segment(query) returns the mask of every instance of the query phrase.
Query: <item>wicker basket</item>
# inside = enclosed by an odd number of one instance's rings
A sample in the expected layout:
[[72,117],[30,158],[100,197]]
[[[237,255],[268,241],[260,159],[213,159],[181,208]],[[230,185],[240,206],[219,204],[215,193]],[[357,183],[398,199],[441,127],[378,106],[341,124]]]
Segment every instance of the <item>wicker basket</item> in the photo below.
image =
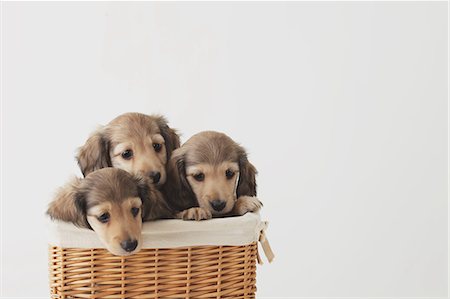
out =
[[[104,249],[92,231],[76,228],[68,223],[52,222],[49,255],[50,286],[52,298],[255,298],[256,286],[256,261],[259,260],[257,242],[263,235],[264,251],[267,247],[263,232],[267,224],[260,221],[259,216],[255,214],[248,214],[240,217],[217,219],[200,222],[182,222],[178,220],[164,220],[144,224],[143,233],[143,249],[137,253],[128,257],[115,256]],[[270,252],[268,258],[272,259]]]

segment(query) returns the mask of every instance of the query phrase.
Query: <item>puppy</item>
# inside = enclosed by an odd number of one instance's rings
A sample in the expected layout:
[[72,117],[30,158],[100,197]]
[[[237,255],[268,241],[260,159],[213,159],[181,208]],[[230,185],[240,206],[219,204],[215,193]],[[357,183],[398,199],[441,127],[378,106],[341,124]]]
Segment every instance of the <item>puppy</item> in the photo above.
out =
[[134,176],[123,170],[112,168],[106,168],[89,173],[84,179],[77,178],[60,189],[49,206],[47,213],[51,218],[73,223],[77,226],[94,230],[108,250],[115,255],[128,255],[139,251],[141,244],[141,230],[143,221],[161,218],[173,218],[172,213],[158,190],[153,187],[147,178]]
[[178,149],[173,152],[168,168],[169,180],[164,189],[167,195],[167,199],[172,209],[180,211],[176,217],[188,220],[197,220],[208,219],[214,216],[241,215],[259,210],[263,205],[256,197],[256,169],[248,160],[244,149],[225,134],[211,131],[207,131],[196,134],[192,137]]
[[110,123],[93,133],[82,147],[80,147],[76,158],[84,176],[98,169],[109,167],[119,168],[127,171],[133,174],[138,174],[150,177],[153,183],[159,186],[163,185],[166,180],[166,164],[171,155],[172,151],[180,146],[179,136],[175,130],[169,127],[165,118],[161,116],[151,115],[153,116],[137,113],[126,113],[115,118]]

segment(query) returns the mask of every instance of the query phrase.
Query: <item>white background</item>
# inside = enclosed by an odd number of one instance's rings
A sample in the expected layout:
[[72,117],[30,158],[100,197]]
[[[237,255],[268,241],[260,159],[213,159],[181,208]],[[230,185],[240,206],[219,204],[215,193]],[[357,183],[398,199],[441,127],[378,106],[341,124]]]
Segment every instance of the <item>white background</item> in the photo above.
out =
[[47,258],[44,211],[55,189],[74,174],[80,175],[74,159],[75,151],[96,127],[125,112],[162,113],[182,132],[184,140],[202,129],[224,131],[248,149],[251,161],[259,168],[259,195],[264,204],[263,217],[271,221],[268,236],[276,255],[276,262],[258,267],[258,297],[447,297],[448,278],[447,129],[447,2],[359,3],[355,2],[325,3],[203,3],[76,3],[2,3],[2,123],[1,294],[4,298],[23,297],[48,297]]

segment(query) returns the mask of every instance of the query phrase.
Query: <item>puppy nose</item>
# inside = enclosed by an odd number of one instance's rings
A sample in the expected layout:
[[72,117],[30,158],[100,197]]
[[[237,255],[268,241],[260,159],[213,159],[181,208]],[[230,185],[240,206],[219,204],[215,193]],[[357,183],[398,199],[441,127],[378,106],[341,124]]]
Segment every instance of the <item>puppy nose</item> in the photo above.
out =
[[127,240],[120,243],[120,244],[123,249],[128,252],[131,252],[136,249],[136,248],[138,244],[137,240]]
[[212,207],[215,211],[220,211],[224,209],[226,205],[226,202],[224,201],[218,200],[220,199],[216,199],[210,202],[210,203]]
[[153,171],[149,173],[150,178],[152,178],[154,184],[158,183],[160,180],[161,176],[160,172],[153,172]]

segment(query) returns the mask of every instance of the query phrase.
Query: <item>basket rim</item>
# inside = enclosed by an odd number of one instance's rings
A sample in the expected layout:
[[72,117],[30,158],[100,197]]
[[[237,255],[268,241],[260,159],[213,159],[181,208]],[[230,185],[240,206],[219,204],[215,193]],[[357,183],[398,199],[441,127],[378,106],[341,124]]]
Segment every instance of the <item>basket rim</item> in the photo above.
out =
[[[259,213],[248,213],[242,216],[221,218],[217,218],[201,221],[187,221],[176,219],[172,219],[158,220],[144,223],[142,231],[142,249],[172,248],[176,248],[198,246],[238,246],[247,245],[258,241],[262,230],[266,228],[267,222],[262,222]],[[94,231],[84,228],[79,228],[73,224],[57,220],[48,219],[47,225],[48,241],[49,246],[56,246],[64,248],[105,248]]]

